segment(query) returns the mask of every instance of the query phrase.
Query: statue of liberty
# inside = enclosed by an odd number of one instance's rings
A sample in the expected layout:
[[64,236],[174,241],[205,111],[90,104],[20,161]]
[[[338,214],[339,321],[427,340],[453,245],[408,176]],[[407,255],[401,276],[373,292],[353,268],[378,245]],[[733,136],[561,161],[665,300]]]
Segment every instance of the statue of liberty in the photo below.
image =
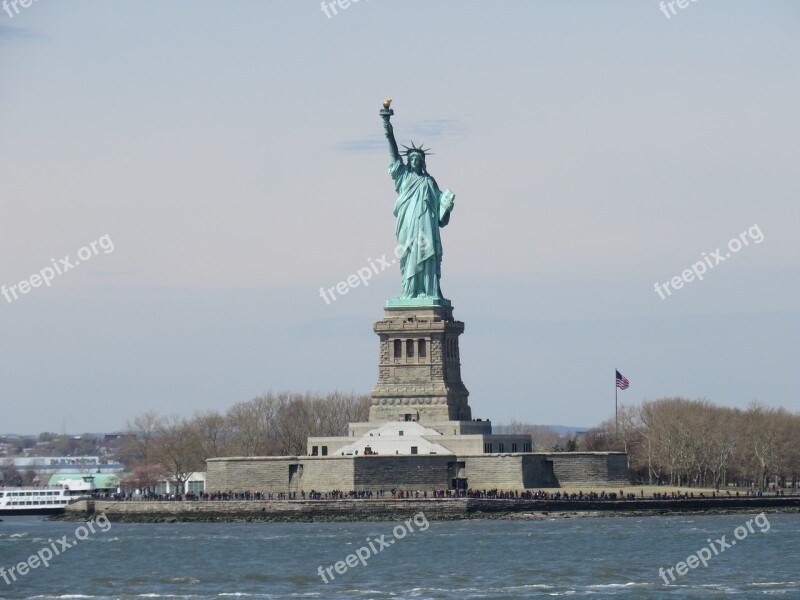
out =
[[408,159],[404,163],[396,142],[390,120],[393,111],[389,107],[392,99],[388,99],[380,112],[389,144],[391,157],[389,173],[394,181],[397,197],[394,208],[394,214],[397,219],[396,226],[397,246],[395,253],[400,260],[400,269],[402,277],[402,293],[387,302],[387,306],[450,306],[450,301],[444,298],[440,287],[442,252],[440,228],[447,225],[453,208],[455,195],[448,189],[441,191],[433,177],[426,171],[426,157],[430,151],[413,144],[401,153]]

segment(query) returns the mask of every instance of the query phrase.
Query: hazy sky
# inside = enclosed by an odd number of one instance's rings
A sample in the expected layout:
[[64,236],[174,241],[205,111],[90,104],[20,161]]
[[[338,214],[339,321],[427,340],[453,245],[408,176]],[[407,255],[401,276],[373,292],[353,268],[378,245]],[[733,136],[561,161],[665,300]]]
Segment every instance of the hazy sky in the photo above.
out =
[[[83,252],[86,260],[10,302],[0,295],[0,432],[109,431],[144,410],[187,415],[249,399],[267,390],[370,391],[377,378],[378,340],[371,328],[401,284],[396,265],[328,305],[318,294],[394,248],[393,187],[378,109],[384,97],[393,96],[398,142],[431,145],[428,171],[457,196],[450,224],[444,230],[443,290],[467,328],[461,339],[462,372],[475,417],[590,426],[614,414],[614,367],[632,381],[619,400],[628,403],[677,395],[741,407],[754,399],[800,411],[800,210],[798,206],[800,147],[800,3],[793,1],[698,0],[666,17],[656,0],[573,0],[525,1],[362,0],[328,18],[317,0],[124,2],[40,0],[0,15],[0,285],[12,286]],[[653,289],[721,249],[743,233],[748,244],[668,296]]]

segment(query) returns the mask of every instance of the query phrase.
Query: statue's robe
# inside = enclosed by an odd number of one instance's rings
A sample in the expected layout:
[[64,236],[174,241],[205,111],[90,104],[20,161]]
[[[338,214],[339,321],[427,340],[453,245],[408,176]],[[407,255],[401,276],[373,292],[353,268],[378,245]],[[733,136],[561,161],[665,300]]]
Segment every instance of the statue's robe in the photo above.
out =
[[448,225],[454,195],[450,190],[440,191],[434,178],[426,174],[419,175],[399,158],[390,164],[389,172],[395,183],[397,198],[394,209],[398,246],[396,252],[399,258],[403,284],[403,291],[397,298],[442,298],[439,282],[441,275],[442,248],[439,228]]

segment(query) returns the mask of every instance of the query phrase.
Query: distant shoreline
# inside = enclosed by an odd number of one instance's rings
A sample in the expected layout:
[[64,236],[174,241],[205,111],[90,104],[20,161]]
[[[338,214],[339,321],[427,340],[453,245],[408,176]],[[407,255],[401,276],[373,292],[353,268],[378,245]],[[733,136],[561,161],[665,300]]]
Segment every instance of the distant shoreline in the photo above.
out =
[[64,514],[50,517],[54,520],[84,521],[93,514],[104,513],[112,522],[129,523],[224,522],[338,522],[402,520],[413,514],[421,512],[431,521],[446,521],[476,519],[528,520],[598,516],[641,516],[733,514],[747,512],[773,512],[800,513],[800,496],[787,497],[757,497],[686,499],[591,500],[575,501],[500,499],[358,499],[269,501],[81,501],[70,506]]

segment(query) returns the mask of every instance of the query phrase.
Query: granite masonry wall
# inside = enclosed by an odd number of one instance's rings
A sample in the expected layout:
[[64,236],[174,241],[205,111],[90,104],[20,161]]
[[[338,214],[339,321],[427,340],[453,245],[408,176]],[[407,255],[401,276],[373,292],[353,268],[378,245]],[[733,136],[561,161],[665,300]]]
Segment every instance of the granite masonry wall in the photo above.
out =
[[469,487],[479,489],[491,489],[514,490],[559,487],[559,482],[553,475],[552,465],[545,455],[539,454],[509,454],[505,455],[477,455],[464,457],[465,467]]
[[309,491],[313,489],[322,491],[339,490],[351,490],[354,477],[354,465],[351,457],[334,457],[241,457],[208,459],[207,464],[206,490],[210,492],[215,491],[256,491],[277,493],[291,491]]
[[520,455],[475,455],[464,457],[465,467],[465,473],[467,477],[468,487],[476,489],[490,489],[517,490],[522,489],[522,459]]
[[545,456],[538,454],[521,454],[523,488],[528,489],[532,489],[550,487],[550,488],[559,487],[559,482],[554,474],[552,464]]
[[580,501],[469,499],[342,500],[312,501],[125,501],[84,500],[75,502],[66,508],[65,519],[84,521],[92,514],[104,514],[113,522],[211,521],[343,521],[376,520],[399,522],[421,512],[429,521],[499,516],[512,513],[540,513],[529,515],[535,518],[541,518],[551,512],[604,511],[621,514],[631,514],[640,511],[644,514],[729,512],[746,511],[782,510],[795,513],[800,509],[800,496],[788,497],[749,497],[653,500]]
[[355,465],[355,474],[353,490],[370,490],[374,491],[381,488],[388,490],[394,488],[431,491],[436,488],[448,490],[450,478],[449,464],[456,462],[456,457],[445,455],[437,456],[423,455],[389,457],[377,456],[356,457],[353,461]]
[[614,486],[627,484],[627,461],[625,453],[518,453],[508,454],[368,456],[239,457],[210,459],[207,463],[207,491],[256,491],[277,493],[291,491],[372,490],[397,488],[429,491],[450,488],[453,477],[466,477],[468,488],[515,490],[578,486]]
[[623,453],[599,453],[550,453],[546,456],[552,463],[555,477],[561,486],[600,485],[628,485],[629,481],[627,466],[627,455]]

